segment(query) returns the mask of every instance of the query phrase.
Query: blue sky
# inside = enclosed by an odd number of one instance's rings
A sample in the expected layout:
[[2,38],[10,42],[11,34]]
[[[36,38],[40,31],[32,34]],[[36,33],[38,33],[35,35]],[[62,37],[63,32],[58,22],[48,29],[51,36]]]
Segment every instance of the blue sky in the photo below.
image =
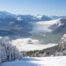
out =
[[26,14],[37,15],[39,14],[40,15],[60,15],[58,16],[62,15],[66,15],[66,0],[0,0],[0,11],[7,11],[17,14],[24,14],[22,15]]

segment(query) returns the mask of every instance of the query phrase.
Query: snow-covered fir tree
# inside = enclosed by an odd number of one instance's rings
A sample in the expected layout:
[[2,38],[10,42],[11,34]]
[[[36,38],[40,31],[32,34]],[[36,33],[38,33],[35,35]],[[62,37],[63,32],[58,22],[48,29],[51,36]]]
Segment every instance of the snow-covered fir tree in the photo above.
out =
[[19,59],[21,57],[20,53],[14,45],[13,47],[11,43],[10,42],[9,37],[8,39],[6,38],[0,38],[0,62],[11,61],[12,60]]
[[66,48],[66,34],[64,34],[59,43],[59,47],[62,49]]

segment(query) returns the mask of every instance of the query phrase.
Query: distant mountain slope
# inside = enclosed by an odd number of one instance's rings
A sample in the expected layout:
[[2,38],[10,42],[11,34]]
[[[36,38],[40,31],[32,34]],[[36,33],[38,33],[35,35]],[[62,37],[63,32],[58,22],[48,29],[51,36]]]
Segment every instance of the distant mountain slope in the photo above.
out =
[[38,39],[43,43],[50,43],[48,42],[53,43],[54,43],[59,41],[62,35],[66,33],[66,17],[62,17],[64,18],[54,19],[56,20],[44,21],[40,21],[35,24],[33,29],[31,33],[32,33],[32,38],[34,38]]
[[57,32],[60,32],[61,30],[64,31],[61,29],[64,29],[65,31],[66,27],[66,18],[64,17],[65,18],[54,19],[56,20],[44,21],[40,21],[35,24],[33,30],[35,32],[55,32],[53,31]]
[[32,29],[32,22],[36,22],[37,20],[38,19],[34,17],[29,15],[23,15],[21,16],[12,14],[8,12],[7,12],[3,11],[5,12],[0,12],[0,35],[17,35],[28,36],[29,35],[29,31],[33,30]]
[[59,20],[60,24],[59,22],[60,26],[53,31],[53,33],[58,33],[65,34],[66,32],[66,17]]
[[52,18],[48,16],[44,15],[41,17],[41,21],[47,21],[52,20]]
[[[44,32],[44,33],[47,33],[53,31],[54,33],[60,31],[58,29],[60,29],[62,27],[58,25],[61,25],[61,24],[59,24],[59,22],[60,20],[58,19],[53,20],[51,17],[45,15],[41,16],[41,18],[39,18],[35,16],[32,16],[32,15],[16,15],[5,11],[0,11],[0,36],[7,36],[7,35],[10,35],[11,36],[11,35],[16,35],[17,36],[18,35],[18,36],[23,36],[23,37],[31,36],[33,34],[29,32],[32,32],[35,31],[35,32],[38,32],[39,35],[39,32]],[[58,23],[57,25],[56,23]],[[65,28],[64,31],[65,31]],[[39,21],[41,21],[39,22]],[[57,29],[57,28],[59,28]],[[34,30],[34,29],[36,29]],[[63,22],[63,21],[62,21]],[[35,25],[35,26],[34,26]],[[59,26],[59,27],[58,26]],[[55,32],[54,31],[55,31]]]

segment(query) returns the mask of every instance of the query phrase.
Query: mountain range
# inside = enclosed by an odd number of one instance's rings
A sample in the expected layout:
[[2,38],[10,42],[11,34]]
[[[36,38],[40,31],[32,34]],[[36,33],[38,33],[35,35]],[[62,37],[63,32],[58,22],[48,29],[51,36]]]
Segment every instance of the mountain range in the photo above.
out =
[[[18,15],[14,14],[4,11],[0,11],[0,36],[14,36],[27,37],[31,37],[37,39],[38,38],[42,40],[42,43],[44,39],[52,36],[52,38],[56,37],[56,40],[54,39],[55,42],[58,38],[59,37],[59,38],[64,34],[66,33],[66,17],[64,16],[49,16],[43,15],[39,17],[40,16],[26,15],[19,15],[21,14]],[[52,42],[51,39],[50,41]],[[57,36],[58,34],[58,37]]]
[[34,38],[35,40],[35,38],[41,41],[43,42],[41,43],[55,43],[59,41],[63,34],[64,35],[66,32],[66,17],[61,17],[63,18],[60,18],[48,21],[40,21],[35,24],[33,28],[31,34],[32,32],[32,38]]

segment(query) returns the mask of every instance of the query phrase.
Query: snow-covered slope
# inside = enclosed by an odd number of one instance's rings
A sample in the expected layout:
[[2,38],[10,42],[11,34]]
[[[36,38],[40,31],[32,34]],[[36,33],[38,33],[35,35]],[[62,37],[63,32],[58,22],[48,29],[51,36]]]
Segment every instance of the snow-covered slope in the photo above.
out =
[[64,18],[59,18],[54,20],[46,21],[40,21],[35,24],[33,29],[32,32],[33,33],[37,33],[35,32],[39,33],[38,32],[50,33],[48,32],[52,33],[50,32],[55,33],[62,33],[62,34],[66,33],[66,17],[62,17]]
[[45,21],[40,21],[35,24],[33,29],[32,32],[51,32],[58,27],[62,25],[63,25],[60,21],[60,19],[55,19],[57,20]]
[[53,19],[49,16],[43,15],[37,15],[36,17],[41,21],[48,21]]
[[3,66],[66,66],[66,56],[60,56],[58,57],[35,57],[29,58],[31,57],[22,58],[22,60],[18,60],[10,62],[6,62],[0,65]]
[[[56,46],[58,44],[50,44],[52,43],[45,45],[43,45],[39,44],[39,41],[35,39],[27,38],[22,38],[24,39],[20,39],[12,40],[11,43],[13,46],[17,46],[15,47],[20,51],[27,51],[40,50],[45,49],[49,47]],[[34,44],[29,43],[32,42]]]
[[59,43],[58,42],[62,36],[62,35],[66,33],[66,17],[62,17],[64,18],[54,19],[56,20],[44,21],[40,21],[35,24],[31,32],[32,34],[32,38],[34,38],[35,40],[35,38],[41,41],[41,43],[57,43],[55,42]]

